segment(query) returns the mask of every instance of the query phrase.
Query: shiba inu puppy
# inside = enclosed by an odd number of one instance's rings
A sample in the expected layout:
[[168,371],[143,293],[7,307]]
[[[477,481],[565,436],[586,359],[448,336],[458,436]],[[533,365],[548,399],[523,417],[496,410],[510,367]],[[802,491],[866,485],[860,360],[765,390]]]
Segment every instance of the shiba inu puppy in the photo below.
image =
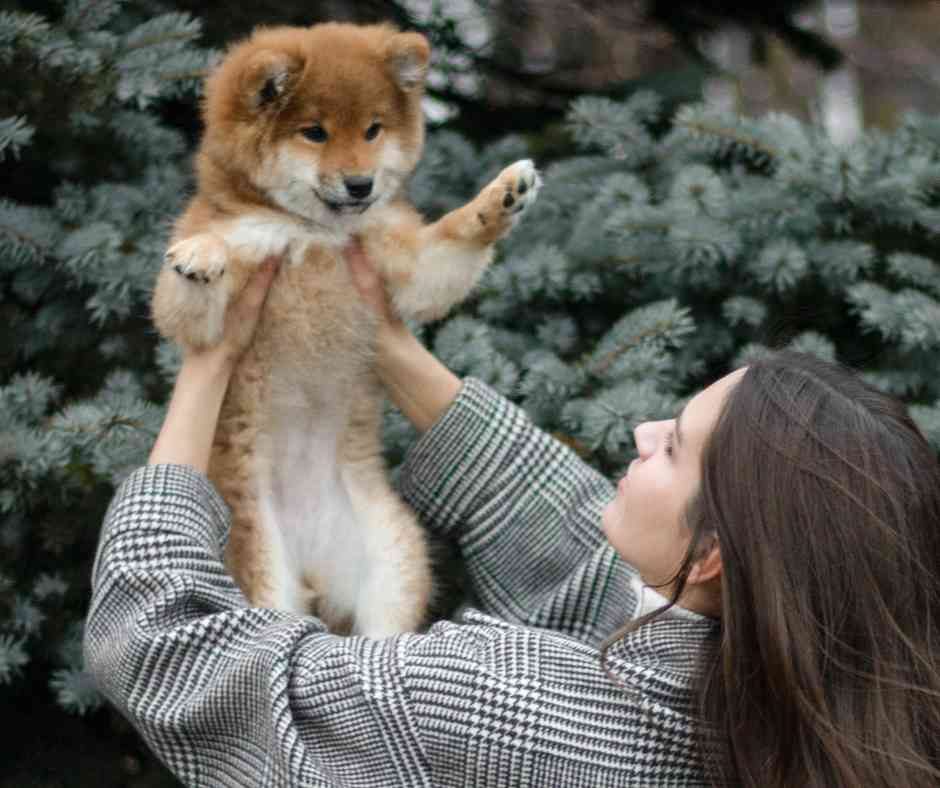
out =
[[373,367],[376,317],[359,299],[340,250],[355,237],[384,273],[394,305],[403,316],[436,319],[467,295],[491,259],[493,243],[508,232],[535,196],[541,181],[528,160],[509,166],[471,202],[428,226],[402,196],[404,184],[420,158],[424,134],[421,101],[430,52],[426,38],[389,27],[329,23],[312,27],[258,29],[250,38],[233,46],[207,79],[203,109],[205,130],[196,161],[198,190],[177,223],[153,296],[152,313],[159,332],[186,347],[200,349],[219,341],[227,306],[265,256],[285,253],[285,261],[271,287],[253,343],[236,368],[223,405],[208,472],[232,511],[232,528],[226,551],[226,565],[253,605],[319,615],[332,630],[379,637],[420,627],[432,589],[425,542],[413,513],[392,491],[380,453],[381,392]]

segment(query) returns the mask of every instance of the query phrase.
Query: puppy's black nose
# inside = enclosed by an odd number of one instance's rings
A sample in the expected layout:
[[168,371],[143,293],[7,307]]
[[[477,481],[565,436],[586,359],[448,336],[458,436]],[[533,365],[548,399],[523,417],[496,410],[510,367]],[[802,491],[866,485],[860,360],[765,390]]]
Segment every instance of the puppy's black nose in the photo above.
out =
[[373,178],[366,176],[352,176],[343,179],[348,195],[355,199],[363,199],[369,196],[372,190],[373,184]]

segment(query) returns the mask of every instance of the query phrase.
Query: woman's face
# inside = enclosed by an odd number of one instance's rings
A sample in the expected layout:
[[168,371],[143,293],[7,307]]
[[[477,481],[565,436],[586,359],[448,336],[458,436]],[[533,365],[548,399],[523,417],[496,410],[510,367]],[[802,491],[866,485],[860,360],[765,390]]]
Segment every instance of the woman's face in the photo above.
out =
[[[602,528],[608,540],[626,562],[636,568],[647,585],[657,587],[672,578],[681,563],[692,535],[682,518],[686,505],[699,486],[701,473],[701,455],[706,439],[715,425],[723,400],[745,372],[743,367],[717,381],[690,400],[676,419],[643,423],[635,428],[634,434],[638,455],[619,482],[616,496],[603,511]],[[672,588],[659,588],[660,592],[668,596]]]

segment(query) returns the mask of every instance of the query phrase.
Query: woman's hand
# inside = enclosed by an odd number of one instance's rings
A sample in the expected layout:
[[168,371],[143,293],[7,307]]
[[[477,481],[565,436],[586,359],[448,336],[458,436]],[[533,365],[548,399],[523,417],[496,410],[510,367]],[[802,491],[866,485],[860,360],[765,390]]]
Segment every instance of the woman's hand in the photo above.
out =
[[149,458],[149,464],[169,463],[189,465],[206,474],[218,418],[233,369],[253,338],[267,293],[279,266],[279,259],[269,258],[248,280],[241,293],[229,304],[221,343],[207,350],[186,352],[178,375],[165,419]]
[[344,248],[344,253],[354,285],[363,301],[368,304],[380,318],[379,331],[379,343],[381,348],[384,339],[403,336],[410,333],[404,323],[391,304],[384,281],[373,263],[366,255],[359,240],[353,240]]
[[265,259],[257,271],[250,276],[242,290],[229,304],[225,318],[221,343],[206,350],[189,352],[184,363],[197,357],[231,370],[247,349],[253,338],[269,288],[280,267],[281,258],[273,256]]
[[344,253],[354,284],[361,297],[376,313],[380,319],[376,347],[376,370],[393,402],[421,433],[429,428],[449,406],[459,391],[462,383],[418,341],[392,307],[380,273],[367,257],[358,241],[353,241],[345,248]]

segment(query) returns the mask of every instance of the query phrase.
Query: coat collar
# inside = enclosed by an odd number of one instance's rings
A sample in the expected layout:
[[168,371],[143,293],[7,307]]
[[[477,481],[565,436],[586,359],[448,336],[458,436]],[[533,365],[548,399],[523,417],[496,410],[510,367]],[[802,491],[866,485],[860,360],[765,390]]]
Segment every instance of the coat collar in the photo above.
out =
[[[644,695],[679,711],[694,713],[691,691],[694,680],[704,662],[714,657],[720,642],[721,627],[719,621],[680,607],[675,606],[662,615],[612,644],[607,652],[606,663],[612,674],[626,685],[643,691]],[[637,612],[637,617],[665,605],[668,600],[646,586],[643,591]]]

